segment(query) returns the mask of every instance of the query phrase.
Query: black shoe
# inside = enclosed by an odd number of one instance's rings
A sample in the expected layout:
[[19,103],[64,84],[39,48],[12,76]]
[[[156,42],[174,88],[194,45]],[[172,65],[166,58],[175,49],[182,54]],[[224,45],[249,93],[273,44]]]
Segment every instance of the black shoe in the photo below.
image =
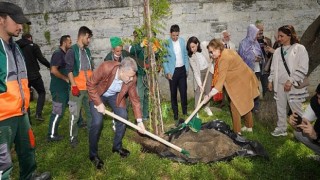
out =
[[94,164],[97,169],[102,169],[102,168],[104,164],[104,162],[97,156],[95,157],[90,158],[90,161]]
[[82,128],[87,128],[87,124],[86,123],[82,123],[77,127]]
[[44,117],[43,119],[42,115],[38,114],[36,114],[35,117],[36,120],[40,121],[44,121]]
[[122,148],[119,150],[112,149],[112,152],[115,153],[115,152],[119,154],[122,158],[125,158],[129,156],[130,153],[131,152],[126,149]]
[[175,122],[175,126],[177,127],[181,125],[183,123],[184,123],[185,120],[181,118]]
[[65,137],[58,135],[57,135],[53,137],[48,137],[47,140],[49,142],[59,141],[63,139]]
[[40,174],[33,173],[31,179],[32,180],[50,180],[51,178],[51,174],[49,172],[45,172]]
[[76,148],[79,142],[77,138],[72,139],[74,140],[70,140],[70,144],[72,148]]

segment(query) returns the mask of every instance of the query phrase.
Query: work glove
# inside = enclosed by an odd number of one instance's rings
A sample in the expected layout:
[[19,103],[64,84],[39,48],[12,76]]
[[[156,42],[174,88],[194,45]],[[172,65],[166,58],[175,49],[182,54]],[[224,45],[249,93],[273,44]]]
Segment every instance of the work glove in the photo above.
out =
[[137,126],[141,127],[140,128],[140,130],[137,130],[140,132],[138,133],[145,134],[145,129],[144,125],[142,121],[142,119],[137,119]]
[[105,116],[106,112],[105,113],[106,109],[106,108],[104,104],[102,103],[97,106],[93,106],[97,109],[98,112],[104,114]]
[[80,91],[78,87],[76,86],[72,86],[72,90],[71,88],[72,94],[74,96],[79,96],[80,95]]

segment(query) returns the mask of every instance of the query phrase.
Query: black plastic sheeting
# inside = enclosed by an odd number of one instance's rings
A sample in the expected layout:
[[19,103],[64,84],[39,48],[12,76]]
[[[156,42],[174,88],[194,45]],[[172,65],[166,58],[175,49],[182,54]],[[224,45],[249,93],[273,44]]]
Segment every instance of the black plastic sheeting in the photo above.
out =
[[[230,156],[224,157],[215,161],[207,162],[211,163],[219,161],[229,161],[233,158],[237,156],[248,157],[253,157],[255,156],[264,158],[268,160],[269,160],[269,157],[263,146],[259,142],[245,139],[245,138],[235,133],[231,130],[230,126],[225,123],[224,121],[220,120],[214,120],[214,121],[203,123],[201,129],[214,129],[226,135],[231,139],[232,139],[234,143],[241,147],[241,150],[237,151],[237,152]],[[186,163],[191,163],[191,164],[200,162],[199,159],[195,159],[189,158],[186,156],[179,156],[179,157],[174,154],[168,149],[167,150],[159,153],[160,156],[163,157],[170,159],[177,162]],[[170,135],[169,140],[171,142],[173,138],[176,139],[183,133],[187,132],[190,130],[187,126],[186,128],[174,134]]]

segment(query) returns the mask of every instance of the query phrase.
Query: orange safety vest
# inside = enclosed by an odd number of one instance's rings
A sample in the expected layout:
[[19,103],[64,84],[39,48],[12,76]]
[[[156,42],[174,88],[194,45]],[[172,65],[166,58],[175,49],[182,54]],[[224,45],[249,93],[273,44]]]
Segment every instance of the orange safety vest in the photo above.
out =
[[27,71],[24,59],[20,49],[16,43],[11,39],[10,40],[12,44],[13,49],[10,48],[9,45],[0,38],[0,99],[0,121],[2,121],[15,116],[20,116],[26,113],[28,106],[29,108],[30,92],[28,86]]
[[86,56],[87,57],[86,59],[88,60],[89,68],[88,70],[83,70],[81,66],[81,53],[80,49],[77,44],[74,44],[71,48],[73,49],[75,56],[74,64],[74,68],[73,72],[75,83],[76,83],[79,90],[87,90],[86,82],[92,75],[91,58],[91,54],[89,49],[87,48],[85,48]]

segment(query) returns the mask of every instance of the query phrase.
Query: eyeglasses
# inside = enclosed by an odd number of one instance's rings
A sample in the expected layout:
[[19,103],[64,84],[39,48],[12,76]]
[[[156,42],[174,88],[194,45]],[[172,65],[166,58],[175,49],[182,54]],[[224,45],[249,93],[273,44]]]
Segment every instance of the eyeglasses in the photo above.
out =
[[213,55],[212,51],[209,51],[209,55],[212,56],[213,56]]

